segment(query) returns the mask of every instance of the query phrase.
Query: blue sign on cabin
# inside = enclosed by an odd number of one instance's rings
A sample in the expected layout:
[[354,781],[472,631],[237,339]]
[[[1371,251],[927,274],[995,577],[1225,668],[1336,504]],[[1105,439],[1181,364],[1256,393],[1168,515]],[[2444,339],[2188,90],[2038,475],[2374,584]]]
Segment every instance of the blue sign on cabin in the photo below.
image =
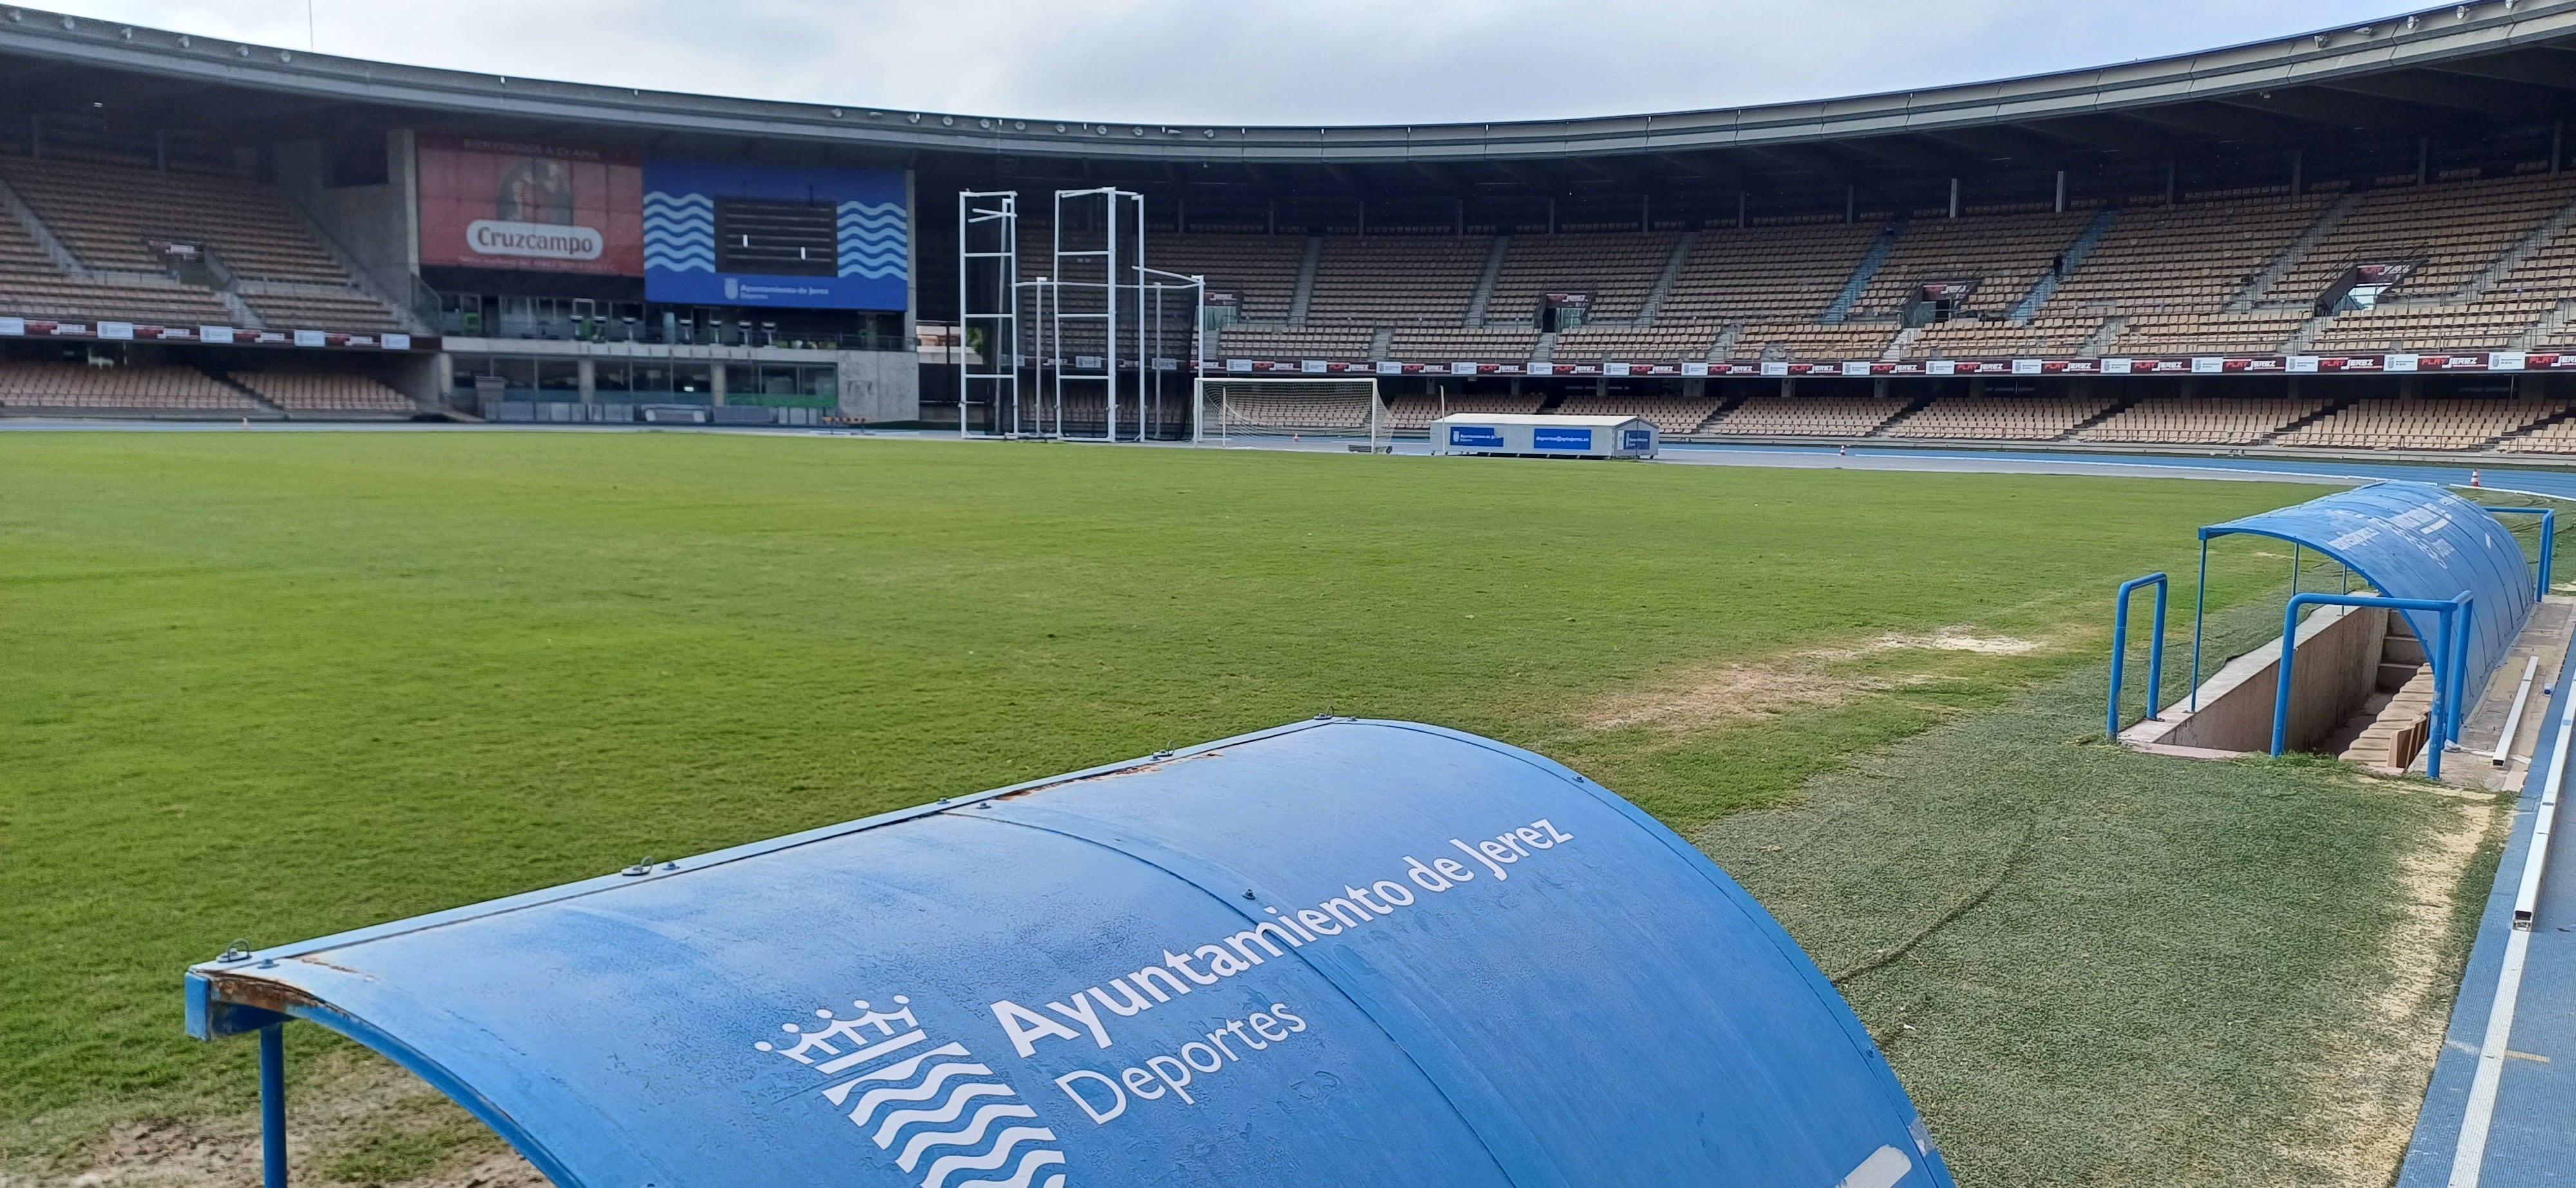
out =
[[1456,446],[1489,447],[1499,448],[1505,444],[1503,436],[1496,427],[1453,425],[1450,429],[1449,444]]
[[1654,435],[1651,430],[1639,429],[1622,430],[1621,449],[1631,451],[1649,450],[1655,448]]
[[1543,450],[1564,450],[1587,451],[1592,448],[1593,430],[1586,428],[1540,427],[1533,430],[1533,448]]
[[1871,1188],[1949,1188],[1951,1179],[1905,1094],[1843,998],[1753,898],[1682,838],[1609,791],[1536,753],[1445,729],[1400,721],[1320,720],[309,942],[218,958],[188,971],[188,1027],[201,1038],[260,1029],[264,1061],[283,1068],[274,1025],[306,1018],[392,1056],[489,1124],[561,1188],[858,1186],[1072,1188],[1136,1184],[1574,1188],[1669,1184]]

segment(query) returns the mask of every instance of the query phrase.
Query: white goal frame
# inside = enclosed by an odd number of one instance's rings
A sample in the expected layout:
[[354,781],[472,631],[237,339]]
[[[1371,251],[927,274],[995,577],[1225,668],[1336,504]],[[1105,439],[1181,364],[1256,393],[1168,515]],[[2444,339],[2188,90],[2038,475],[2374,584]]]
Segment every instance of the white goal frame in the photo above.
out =
[[[1235,445],[1239,438],[1249,445],[1262,440],[1295,440],[1308,437],[1347,440],[1355,451],[1386,453],[1392,451],[1392,422],[1377,378],[1372,375],[1322,377],[1309,375],[1275,376],[1202,375],[1193,383],[1192,440],[1195,444]],[[1236,414],[1231,397],[1237,392],[1288,395],[1330,388],[1348,392],[1355,402],[1364,393],[1367,410],[1349,423],[1310,422]]]

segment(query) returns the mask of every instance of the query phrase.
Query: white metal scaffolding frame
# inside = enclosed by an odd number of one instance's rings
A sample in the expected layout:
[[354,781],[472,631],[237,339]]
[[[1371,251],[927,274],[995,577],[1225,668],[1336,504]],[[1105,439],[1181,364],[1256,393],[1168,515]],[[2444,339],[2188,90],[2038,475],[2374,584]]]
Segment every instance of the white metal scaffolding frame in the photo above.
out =
[[[1051,391],[1059,416],[1059,436],[1116,442],[1120,440],[1119,382],[1128,360],[1143,360],[1143,351],[1122,352],[1122,331],[1131,331],[1142,348],[1145,296],[1144,264],[1144,196],[1110,186],[1055,192],[1050,284],[1055,292],[1048,333],[1051,349],[1059,353]],[[1102,416],[1099,435],[1077,434],[1060,418],[1070,388],[1078,408],[1083,390],[1095,385],[1100,389]],[[1098,210],[1099,247],[1066,248],[1068,213]],[[1099,356],[1080,355],[1087,336],[1067,337],[1067,323],[1099,325]],[[1145,438],[1144,421],[1139,414],[1137,440]],[[1146,368],[1139,366],[1140,393]],[[1092,230],[1086,217],[1085,235]]]
[[1052,438],[1063,437],[1063,410],[1060,392],[1053,392],[1044,378],[1056,362],[1047,338],[1050,284],[1049,278],[1042,276],[1030,280],[1015,282],[1015,291],[1028,294],[1030,332],[1022,362],[1029,370],[1036,396],[1024,405],[1022,436]]
[[[1197,438],[1197,381],[1205,375],[1205,276],[1185,275],[1151,268],[1139,263],[1136,267],[1143,304],[1139,344],[1138,441],[1161,432],[1171,419],[1166,414],[1173,398],[1166,385],[1175,383],[1191,396],[1190,437]],[[1167,304],[1167,297],[1188,293],[1189,326],[1186,335],[1171,335],[1171,315],[1180,312],[1176,303]],[[1184,381],[1182,360],[1165,352],[1179,345],[1174,338],[1186,338],[1189,353]]]
[[[975,436],[973,411],[979,406],[986,409],[984,436],[1020,436],[1026,429],[1020,381],[1021,335],[1019,309],[1017,191],[961,191],[958,195],[958,341],[955,345],[958,372],[959,436]],[[980,349],[975,342],[977,328],[983,331]]]

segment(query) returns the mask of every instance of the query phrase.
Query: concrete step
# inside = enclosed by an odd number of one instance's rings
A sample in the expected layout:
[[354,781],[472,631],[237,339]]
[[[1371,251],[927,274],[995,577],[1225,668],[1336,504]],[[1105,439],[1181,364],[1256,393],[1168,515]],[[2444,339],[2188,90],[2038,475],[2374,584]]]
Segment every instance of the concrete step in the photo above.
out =
[[[2419,666],[2395,692],[2376,695],[2364,703],[2366,714],[2371,701],[2380,702],[2378,710],[2338,754],[2344,760],[2387,770],[2403,770],[2429,741],[2433,680],[2430,669]],[[2383,673],[2392,665],[2382,665]]]

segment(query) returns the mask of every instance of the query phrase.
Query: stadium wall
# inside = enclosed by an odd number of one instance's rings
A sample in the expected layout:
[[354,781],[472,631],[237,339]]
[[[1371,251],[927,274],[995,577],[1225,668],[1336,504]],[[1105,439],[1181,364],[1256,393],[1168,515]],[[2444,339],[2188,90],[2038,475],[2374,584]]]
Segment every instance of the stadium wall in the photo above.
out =
[[274,154],[276,183],[383,296],[407,304],[419,271],[417,177],[413,130],[398,127],[383,136],[384,182],[360,185],[332,185],[332,146],[318,139],[279,144]]

